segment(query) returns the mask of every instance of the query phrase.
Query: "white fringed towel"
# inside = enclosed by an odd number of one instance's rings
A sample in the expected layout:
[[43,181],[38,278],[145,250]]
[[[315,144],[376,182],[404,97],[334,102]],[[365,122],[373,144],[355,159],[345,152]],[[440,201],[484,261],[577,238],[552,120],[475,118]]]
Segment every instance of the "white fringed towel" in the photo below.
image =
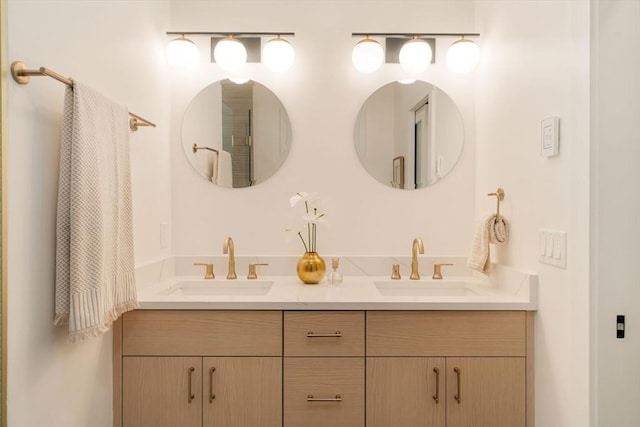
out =
[[67,88],[65,98],[57,210],[55,325],[69,324],[69,341],[76,342],[104,333],[121,314],[138,307],[134,274],[131,180],[129,158],[128,110],[85,86],[74,81],[73,88]]
[[501,215],[499,217],[495,214],[488,216],[481,222],[477,226],[470,254],[467,261],[467,266],[486,275],[490,274],[490,251],[489,244],[502,245],[508,242],[509,236],[509,222]]

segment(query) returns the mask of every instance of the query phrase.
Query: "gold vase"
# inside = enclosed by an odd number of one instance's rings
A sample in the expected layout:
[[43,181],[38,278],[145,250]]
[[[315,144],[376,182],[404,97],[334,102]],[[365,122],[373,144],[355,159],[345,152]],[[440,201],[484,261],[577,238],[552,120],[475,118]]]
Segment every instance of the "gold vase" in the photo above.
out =
[[326,271],[325,261],[319,256],[317,252],[305,252],[303,256],[297,264],[297,274],[301,281],[306,284],[318,284],[323,278]]

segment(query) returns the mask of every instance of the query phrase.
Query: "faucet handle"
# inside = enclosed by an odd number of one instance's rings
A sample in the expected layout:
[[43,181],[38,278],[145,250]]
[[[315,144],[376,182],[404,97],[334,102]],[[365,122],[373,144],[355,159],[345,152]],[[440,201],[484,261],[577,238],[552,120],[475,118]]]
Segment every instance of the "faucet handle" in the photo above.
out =
[[400,272],[400,268],[399,264],[393,264],[392,267],[392,272],[391,279],[396,280],[402,279],[401,278]]
[[266,263],[252,263],[254,264],[249,264],[249,271],[247,277],[247,279],[256,279],[258,278],[256,268],[256,266],[267,266],[270,264]]
[[452,266],[455,264],[449,263],[435,263],[433,267],[433,272],[432,279],[438,280],[443,279],[443,277],[441,271],[441,267],[444,266]]
[[206,268],[206,272],[204,278],[205,279],[214,279],[215,277],[213,270],[213,264],[211,263],[195,263],[192,265],[197,266],[205,266]]

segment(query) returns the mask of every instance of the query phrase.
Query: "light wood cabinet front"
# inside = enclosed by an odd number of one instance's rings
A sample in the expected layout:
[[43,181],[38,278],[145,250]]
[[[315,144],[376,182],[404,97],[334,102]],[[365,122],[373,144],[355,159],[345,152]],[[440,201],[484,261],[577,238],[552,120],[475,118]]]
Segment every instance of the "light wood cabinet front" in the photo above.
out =
[[123,361],[123,423],[123,427],[202,427],[202,360],[198,357],[125,357]]
[[322,311],[316,312],[310,311],[302,312],[295,311],[284,313],[284,356],[364,356],[365,326],[365,316],[363,311]]
[[526,402],[525,391],[525,358],[502,358],[472,357],[462,358],[450,357],[446,362],[447,396],[446,400],[447,416],[447,425],[451,427],[524,427]]
[[397,311],[368,311],[367,316],[367,356],[451,356],[526,356],[526,317],[524,312],[512,311]]
[[380,358],[371,356],[367,361],[367,386],[366,395],[367,427],[445,427],[445,371],[446,367],[444,358],[397,357]]
[[204,382],[204,409],[203,418],[205,427],[282,427],[282,359],[278,357],[208,357],[203,360]]
[[122,342],[124,355],[179,356],[203,355],[246,356],[280,356],[282,352],[282,313],[278,311],[208,311],[186,310],[137,310],[123,314],[123,333]]
[[364,402],[364,358],[285,358],[284,367],[284,427],[363,427],[365,423]]
[[241,311],[139,310],[125,314],[114,326],[114,427],[366,427],[398,427],[533,427],[533,313],[512,311]]

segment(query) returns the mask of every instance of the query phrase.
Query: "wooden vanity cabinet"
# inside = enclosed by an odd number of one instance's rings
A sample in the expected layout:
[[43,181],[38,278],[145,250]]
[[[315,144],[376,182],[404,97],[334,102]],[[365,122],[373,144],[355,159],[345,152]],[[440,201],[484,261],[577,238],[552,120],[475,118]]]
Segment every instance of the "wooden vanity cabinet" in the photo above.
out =
[[532,388],[528,388],[527,382],[532,380],[532,366],[527,366],[527,346],[531,345],[531,322],[527,320],[528,313],[507,311],[429,312],[383,312],[369,311],[367,317],[367,427],[394,427],[399,425],[427,427],[533,427],[532,415],[527,413],[527,399],[532,399]]
[[282,427],[282,313],[278,311],[140,311],[127,312],[116,326],[114,352],[114,372],[121,368],[121,378],[114,377],[114,408],[121,407],[121,411],[115,410],[114,425],[125,427]]
[[478,427],[533,427],[533,313],[520,311],[180,311],[137,310],[126,314],[114,326],[114,427],[353,427]]

